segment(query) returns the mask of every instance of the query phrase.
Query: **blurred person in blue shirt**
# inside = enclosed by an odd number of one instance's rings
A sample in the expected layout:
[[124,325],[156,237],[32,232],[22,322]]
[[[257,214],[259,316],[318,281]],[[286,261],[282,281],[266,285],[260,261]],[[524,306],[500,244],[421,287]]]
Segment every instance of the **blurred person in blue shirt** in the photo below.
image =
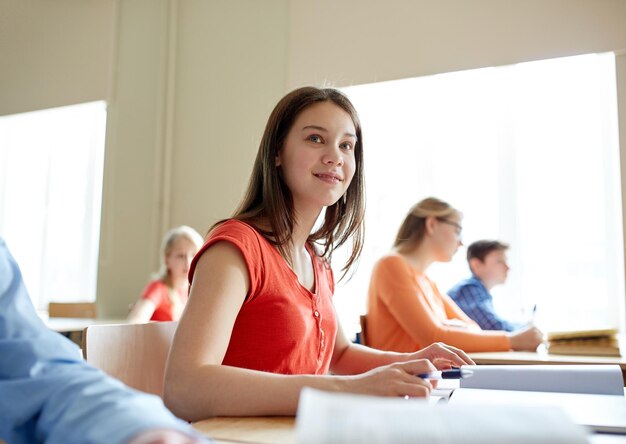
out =
[[18,266],[3,240],[0,236],[0,440],[9,443],[116,443],[139,444],[186,444],[208,442],[193,431],[190,425],[174,417],[164,406],[160,398],[133,390],[88,364],[81,358],[79,349],[70,341],[47,328],[38,316],[27,292]]
[[460,282],[448,291],[448,294],[460,308],[484,330],[503,330],[511,332],[526,325],[507,321],[496,313],[493,303],[493,299],[490,291],[494,286],[505,283],[509,269],[506,254],[509,246],[496,240],[478,240],[467,247],[467,259],[472,276]]

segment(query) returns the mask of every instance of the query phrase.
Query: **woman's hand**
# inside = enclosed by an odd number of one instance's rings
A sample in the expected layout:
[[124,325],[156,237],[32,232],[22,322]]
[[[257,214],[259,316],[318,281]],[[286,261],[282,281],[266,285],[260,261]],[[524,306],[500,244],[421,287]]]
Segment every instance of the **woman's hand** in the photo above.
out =
[[398,396],[421,397],[428,397],[433,387],[429,382],[416,376],[416,375],[435,371],[436,369],[430,361],[426,359],[419,359],[409,361],[396,363],[376,368],[360,375],[352,376],[346,378],[346,386],[341,388],[341,391],[363,394],[381,396]]
[[513,350],[521,350],[536,351],[537,347],[543,342],[543,332],[531,325],[509,334],[510,343]]
[[439,342],[440,343],[434,343],[410,355],[408,359],[428,359],[438,370],[447,369],[453,366],[458,367],[465,365],[475,365],[474,361],[463,351],[455,347]]

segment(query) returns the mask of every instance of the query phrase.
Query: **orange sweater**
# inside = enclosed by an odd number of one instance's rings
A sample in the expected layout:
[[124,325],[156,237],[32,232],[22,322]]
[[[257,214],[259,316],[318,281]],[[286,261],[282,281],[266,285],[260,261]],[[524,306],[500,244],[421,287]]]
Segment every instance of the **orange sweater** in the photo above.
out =
[[[393,254],[384,257],[377,262],[373,269],[368,296],[368,326],[367,337],[369,345],[378,349],[402,352],[412,352],[436,342],[442,342],[460,348],[467,352],[492,351],[504,351],[510,349],[510,342],[505,331],[484,331],[459,308],[449,296],[442,296],[436,286],[425,274],[418,272],[400,255]],[[456,320],[466,326],[460,327],[447,325],[448,320]]]

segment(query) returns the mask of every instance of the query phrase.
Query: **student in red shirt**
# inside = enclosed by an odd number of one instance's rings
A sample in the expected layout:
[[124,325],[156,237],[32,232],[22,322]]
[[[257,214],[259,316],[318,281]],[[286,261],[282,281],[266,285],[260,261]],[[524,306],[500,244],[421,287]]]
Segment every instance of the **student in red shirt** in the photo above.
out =
[[187,276],[191,260],[203,244],[203,240],[200,234],[191,227],[184,225],[170,229],[164,236],[161,247],[161,263],[159,272],[155,274],[154,278],[145,288],[138,302],[135,303],[128,317],[129,323],[143,323],[151,321],[175,321],[179,320],[188,298],[188,281]]
[[295,415],[301,389],[306,386],[326,390],[389,396],[428,396],[432,386],[416,374],[473,362],[461,350],[441,344],[435,344],[413,353],[384,352],[351,343],[342,330],[333,308],[334,277],[329,262],[334,250],[347,242],[353,249],[342,271],[347,272],[360,255],[363,238],[364,188],[361,126],[356,112],[346,96],[337,90],[306,87],[293,91],[280,100],[270,116],[261,142],[246,195],[231,219],[217,223],[212,229],[204,246],[193,260],[189,274],[191,283],[190,297],[174,338],[166,369],[164,401],[177,416],[192,421],[214,416]]

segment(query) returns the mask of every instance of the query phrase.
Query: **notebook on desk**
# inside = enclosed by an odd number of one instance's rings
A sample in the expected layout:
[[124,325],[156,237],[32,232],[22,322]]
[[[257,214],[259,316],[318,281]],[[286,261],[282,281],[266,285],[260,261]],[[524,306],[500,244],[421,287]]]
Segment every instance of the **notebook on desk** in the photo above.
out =
[[560,331],[547,332],[547,350],[549,354],[583,355],[592,356],[621,356],[621,351],[618,336],[618,330],[614,328],[601,328],[597,329]]
[[617,395],[624,396],[623,378],[621,368],[617,365],[479,365],[475,366],[462,366],[473,371],[473,376],[469,378],[460,380],[460,388],[535,391],[570,393],[582,393],[604,395]]
[[548,406],[560,408],[577,424],[591,428],[594,432],[626,434],[626,401],[622,379],[621,369],[616,365],[521,365],[515,366],[496,365],[492,366],[463,366],[473,371],[472,377],[460,380],[456,387],[450,383],[433,391],[432,401],[453,405],[496,406],[513,405],[531,407],[541,407]]
[[410,442],[481,444],[487,442],[500,442],[525,444],[534,443],[552,444],[557,443],[588,443],[588,430],[575,424],[560,408],[548,406],[482,405],[478,408],[474,405],[431,405],[422,399],[406,399],[394,397],[380,397],[327,392],[306,388],[301,393],[296,419],[296,441],[301,444],[342,444],[363,443],[378,444]]
[[617,335],[618,331],[616,328],[609,327],[611,328],[603,328],[579,330],[573,330],[551,331],[547,333],[547,341],[554,341],[570,339],[592,338],[605,337],[611,337]]

